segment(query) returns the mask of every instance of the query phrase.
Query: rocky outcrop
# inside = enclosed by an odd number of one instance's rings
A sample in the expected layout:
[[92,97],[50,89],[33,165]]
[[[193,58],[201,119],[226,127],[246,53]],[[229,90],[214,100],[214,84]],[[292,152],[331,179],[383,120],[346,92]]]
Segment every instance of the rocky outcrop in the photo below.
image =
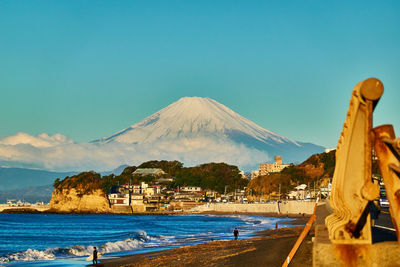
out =
[[50,203],[50,210],[55,212],[76,213],[105,213],[112,212],[107,197],[102,190],[98,189],[90,192],[86,194],[82,194],[74,188],[68,188],[70,189],[54,190],[52,196]]

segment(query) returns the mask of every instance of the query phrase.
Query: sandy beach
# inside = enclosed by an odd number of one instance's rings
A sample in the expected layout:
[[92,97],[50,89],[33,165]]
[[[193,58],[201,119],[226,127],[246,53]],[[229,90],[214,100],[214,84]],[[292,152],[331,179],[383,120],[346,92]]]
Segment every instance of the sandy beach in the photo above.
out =
[[[125,256],[119,258],[102,260],[98,266],[281,266],[283,262],[286,258],[304,227],[302,226],[287,227],[287,224],[298,225],[304,225],[309,218],[301,216],[278,229],[271,229],[258,232],[254,238],[236,240],[222,241],[215,241],[192,246],[186,246],[178,248],[155,252]],[[301,245],[290,266],[312,266],[312,245],[311,238],[314,233],[310,233]]]

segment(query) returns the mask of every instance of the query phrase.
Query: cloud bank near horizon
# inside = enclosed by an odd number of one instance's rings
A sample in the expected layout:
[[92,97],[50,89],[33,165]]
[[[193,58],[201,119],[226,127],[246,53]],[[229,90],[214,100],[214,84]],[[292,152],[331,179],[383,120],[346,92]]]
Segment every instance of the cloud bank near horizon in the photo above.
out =
[[179,160],[187,166],[191,166],[211,162],[226,162],[246,169],[254,166],[261,161],[267,161],[271,158],[265,151],[249,148],[244,145],[231,142],[226,140],[218,141],[200,137],[183,139],[178,143],[166,140],[162,140],[150,143],[140,144],[128,144],[116,142],[104,143],[77,143],[61,134],[48,135],[44,133],[34,136],[21,132],[12,136],[0,138],[0,166],[7,167],[34,168],[56,171],[85,171],[89,170],[102,171],[110,171],[123,164],[136,165],[149,160]]

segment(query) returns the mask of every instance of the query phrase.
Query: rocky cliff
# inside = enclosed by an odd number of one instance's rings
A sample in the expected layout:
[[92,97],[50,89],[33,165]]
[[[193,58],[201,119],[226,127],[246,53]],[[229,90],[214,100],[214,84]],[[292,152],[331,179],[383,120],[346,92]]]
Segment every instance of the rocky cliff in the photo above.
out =
[[55,212],[88,213],[103,213],[112,212],[104,189],[102,189],[102,182],[100,174],[93,172],[84,172],[77,175],[67,177],[61,181],[58,178],[54,183],[54,189],[50,203],[50,210]]
[[88,194],[82,194],[74,188],[69,189],[57,190],[53,190],[52,197],[50,203],[50,210],[58,212],[77,213],[104,213],[111,212],[108,199],[101,189],[96,190],[92,191]]

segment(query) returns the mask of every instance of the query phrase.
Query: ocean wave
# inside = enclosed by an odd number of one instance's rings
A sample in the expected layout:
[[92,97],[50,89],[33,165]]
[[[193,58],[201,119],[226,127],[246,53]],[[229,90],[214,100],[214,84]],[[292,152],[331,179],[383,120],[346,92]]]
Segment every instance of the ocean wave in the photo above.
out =
[[274,218],[268,217],[259,216],[255,217],[256,216],[240,215],[227,215],[230,217],[234,217],[239,219],[245,223],[247,225],[256,225],[261,226],[259,225],[266,226],[270,226],[274,225],[277,220],[279,220],[278,218]]
[[[25,251],[13,253],[9,253],[4,255],[0,255],[0,263],[3,263],[19,261],[35,261],[52,260],[56,259],[61,258],[88,256],[92,254],[94,246],[91,245],[87,246],[77,245],[67,248],[55,248],[43,250],[29,249]],[[148,242],[154,241],[159,238],[154,237],[150,237],[143,231],[132,233],[131,234],[132,237],[124,240],[108,242],[97,246],[99,253],[103,254],[124,251],[134,250],[141,247]]]
[[[260,216],[244,215],[201,215],[206,218],[206,227],[197,229],[193,232],[190,228],[167,228],[159,227],[155,229],[150,227],[149,232],[155,232],[158,234],[149,235],[144,231],[140,231],[132,229],[123,230],[124,228],[101,232],[97,236],[96,241],[90,244],[86,243],[82,244],[78,242],[69,243],[60,248],[52,248],[41,250],[33,245],[25,251],[16,252],[0,255],[0,263],[33,261],[50,260],[54,260],[78,257],[83,257],[91,255],[93,251],[93,246],[96,246],[100,254],[111,254],[118,255],[127,253],[123,251],[138,251],[146,248],[179,246],[183,245],[196,244],[213,240],[228,240],[232,238],[233,227],[238,227],[241,237],[251,236],[254,233],[263,229],[273,228],[278,220],[283,220],[280,218],[272,218]],[[209,224],[214,225],[214,220],[216,225],[215,229]],[[221,221],[220,217],[229,217]],[[217,217],[215,218],[207,218],[208,217]],[[76,244],[72,246],[69,245]]]
[[26,261],[47,260],[51,260],[55,259],[55,257],[53,253],[49,250],[40,251],[38,250],[33,249],[29,249],[23,252],[19,252],[10,254],[3,255],[5,256],[0,256],[0,261],[1,263],[5,263],[15,261]]

